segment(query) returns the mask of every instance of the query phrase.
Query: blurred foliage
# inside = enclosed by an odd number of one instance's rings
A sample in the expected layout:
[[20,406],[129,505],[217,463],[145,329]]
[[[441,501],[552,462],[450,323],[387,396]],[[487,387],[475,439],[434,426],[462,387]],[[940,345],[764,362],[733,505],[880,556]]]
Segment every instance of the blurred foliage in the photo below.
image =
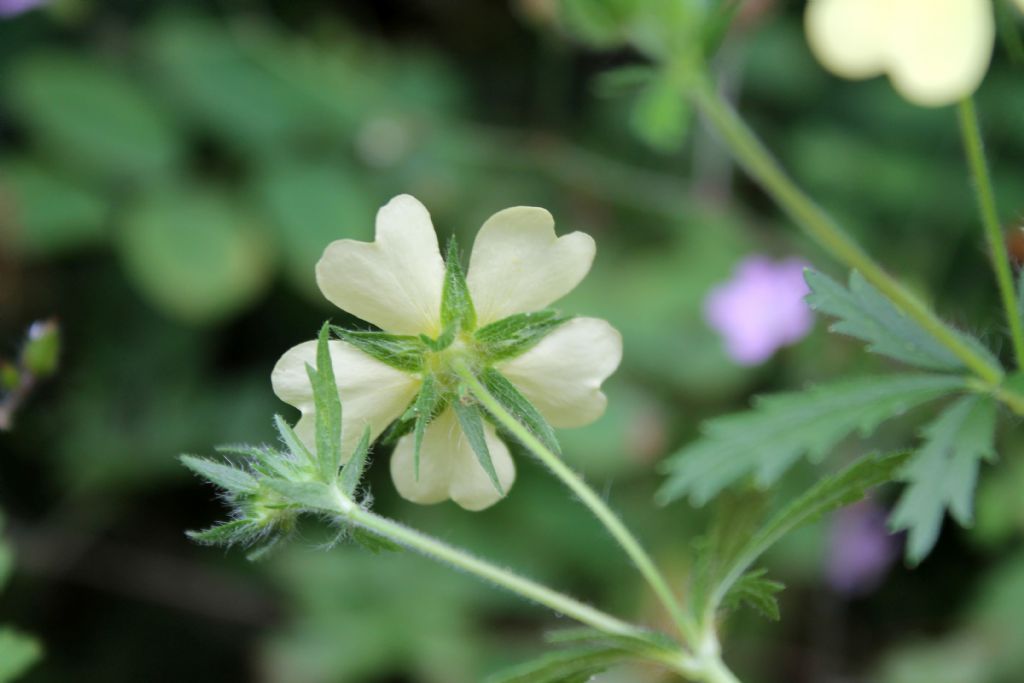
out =
[[[269,370],[284,349],[312,337],[325,317],[351,323],[317,293],[312,267],[330,239],[369,239],[375,209],[396,193],[411,192],[429,206],[442,237],[456,232],[466,246],[484,218],[506,205],[541,205],[553,211],[561,231],[585,229],[600,245],[593,273],[560,307],[609,319],[625,336],[625,365],[608,385],[609,411],[596,425],[559,434],[567,456],[641,531],[680,587],[687,578],[689,547],[709,514],[681,504],[652,510],[656,461],[693,437],[701,419],[745,407],[751,394],[889,366],[821,330],[759,369],[734,366],[702,318],[703,297],[747,253],[803,254],[820,269],[840,275],[785,224],[759,191],[740,178],[673,90],[706,56],[792,173],[909,284],[962,326],[984,336],[999,326],[952,114],[907,106],[882,82],[835,82],[814,63],[802,38],[800,8],[749,1],[732,33],[694,33],[689,12],[731,3],[543,0],[461,5],[410,3],[103,3],[70,1],[0,23],[0,350],[7,358],[30,321],[57,314],[66,337],[61,374],[27,403],[15,433],[0,435],[0,500],[11,513],[20,563],[0,603],[0,618],[41,636],[49,655],[24,681],[250,680],[299,682],[474,681],[543,647],[535,633],[557,623],[551,616],[415,557],[295,547],[259,565],[189,544],[180,530],[203,526],[219,512],[212,488],[199,488],[173,458],[219,443],[273,439],[265,418],[280,407],[269,391]],[[1024,441],[1011,432],[1000,434],[1001,476],[982,470],[975,529],[966,533],[948,525],[935,553],[913,576],[897,569],[876,595],[846,605],[820,584],[824,528],[815,526],[769,554],[765,562],[788,587],[780,599],[783,620],[769,638],[756,619],[735,621],[736,667],[749,683],[837,678],[904,683],[955,675],[978,683],[1020,680],[1021,540],[1024,536]],[[507,502],[479,515],[401,503],[387,475],[387,448],[377,448],[370,478],[379,509],[608,608],[650,624],[658,612],[601,529],[521,453],[519,481]],[[1024,179],[1014,162],[1024,151],[1024,96],[1017,71],[999,54],[979,97],[1003,213],[1016,217],[1024,203]],[[663,70],[621,47],[623,26],[641,34],[645,52],[681,55]],[[806,464],[779,485],[780,501],[805,488],[815,470]],[[915,426],[901,421],[874,438],[879,449],[906,441]],[[654,681],[650,672],[629,670],[606,680]],[[829,465],[861,451],[841,444]]]

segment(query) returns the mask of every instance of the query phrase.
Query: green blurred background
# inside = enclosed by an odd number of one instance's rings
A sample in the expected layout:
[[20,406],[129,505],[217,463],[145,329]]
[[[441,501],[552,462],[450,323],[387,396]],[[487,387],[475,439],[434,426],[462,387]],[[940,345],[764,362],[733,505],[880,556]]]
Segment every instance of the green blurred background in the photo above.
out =
[[[270,416],[293,413],[270,392],[269,370],[283,351],[313,336],[324,318],[353,323],[320,297],[312,269],[325,244],[337,238],[372,239],[374,211],[396,193],[411,192],[429,207],[442,239],[456,233],[466,246],[486,216],[509,205],[540,205],[552,211],[561,231],[584,230],[597,238],[598,258],[591,276],[560,307],[609,319],[625,336],[625,363],[609,384],[610,408],[598,424],[561,434],[566,455],[645,538],[679,587],[685,582],[690,546],[709,514],[684,504],[655,508],[656,462],[695,435],[700,419],[745,406],[752,394],[887,366],[847,340],[827,337],[822,322],[807,340],[754,369],[734,365],[700,315],[704,297],[746,254],[801,255],[825,271],[841,276],[732,165],[672,90],[602,72],[643,62],[626,48],[598,49],[587,12],[549,0],[465,3],[419,0],[372,2],[189,2],[68,0],[0,23],[0,356],[13,357],[31,321],[57,315],[64,332],[63,368],[26,403],[11,433],[0,433],[0,501],[17,567],[0,600],[0,620],[39,636],[48,654],[24,681],[257,681],[269,683],[459,683],[473,681],[543,649],[542,631],[565,624],[554,616],[414,556],[316,547],[325,537],[314,525],[284,551],[253,565],[241,553],[194,546],[183,535],[224,516],[215,494],[176,463],[178,453],[210,453],[216,443],[271,441]],[[839,83],[812,61],[801,32],[802,3],[749,1],[714,63],[723,83],[796,177],[892,269],[954,321],[998,345],[1001,331],[952,111],[914,109],[883,82]],[[780,625],[741,612],[727,630],[727,657],[747,683],[880,681],[890,683],[1024,681],[1024,455],[1019,435],[1001,434],[1002,464],[983,473],[974,530],[947,529],[934,555],[913,573],[897,565],[877,592],[852,600],[832,592],[821,579],[829,528],[825,523],[784,543],[768,564],[786,584]],[[631,618],[657,625],[658,610],[605,533],[537,465],[519,453],[520,477],[509,498],[485,513],[469,514],[451,504],[418,508],[396,497],[380,446],[370,478],[378,509]],[[1004,215],[1024,211],[1024,97],[1019,68],[999,55],[979,98]],[[905,443],[920,422],[912,417],[875,437],[876,447]],[[604,681],[657,681],[656,671],[630,670],[606,674]],[[821,471],[808,466],[789,477],[781,501]],[[831,468],[865,450],[854,441],[825,465]]]

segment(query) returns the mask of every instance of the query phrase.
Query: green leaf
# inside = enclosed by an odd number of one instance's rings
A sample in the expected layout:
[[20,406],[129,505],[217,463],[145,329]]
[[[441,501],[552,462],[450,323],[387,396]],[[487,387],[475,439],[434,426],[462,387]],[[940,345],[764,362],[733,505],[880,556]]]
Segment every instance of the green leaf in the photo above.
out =
[[545,654],[533,660],[488,677],[485,683],[584,683],[610,667],[636,657],[632,652],[615,647],[588,646],[562,650]]
[[996,420],[996,402],[987,396],[966,396],[953,403],[923,429],[924,443],[900,475],[908,483],[891,517],[890,524],[894,530],[910,530],[905,553],[909,562],[917,564],[928,555],[937,540],[946,508],[963,527],[972,524],[973,499],[980,461],[995,458],[994,439]]
[[723,600],[723,606],[727,609],[734,609],[746,604],[771,621],[779,621],[781,616],[776,594],[782,591],[786,587],[782,583],[764,578],[766,570],[760,569],[747,572],[734,584]]
[[321,328],[318,338],[316,368],[307,365],[306,370],[313,389],[315,410],[316,444],[316,459],[322,481],[331,485],[336,481],[342,460],[341,446],[342,428],[342,406],[335,378],[329,343],[330,325],[326,322]]
[[[936,370],[958,370],[964,367],[959,358],[936,340],[915,321],[902,312],[856,271],[851,271],[848,289],[824,275],[808,270],[804,276],[812,292],[807,297],[808,304],[816,311],[840,318],[828,328],[834,332],[858,338],[868,343],[868,350],[917,367]],[[976,339],[960,333],[961,339],[995,363],[991,353]]]
[[367,465],[371,434],[370,426],[368,424],[364,429],[362,436],[349,460],[342,469],[340,485],[342,490],[349,498],[354,499],[356,494],[356,490],[362,478]]
[[0,627],[0,683],[6,683],[16,680],[28,671],[42,657],[42,649],[37,640],[8,627]]
[[476,328],[476,313],[461,264],[459,250],[454,236],[449,240],[446,258],[446,270],[441,303],[441,322],[444,329],[454,328],[457,324],[462,330],[471,331]]
[[274,425],[287,450],[293,457],[301,462],[316,465],[316,460],[299,438],[292,427],[279,415],[274,415]]
[[479,462],[491,480],[495,488],[501,495],[505,494],[492,461],[486,441],[483,418],[480,407],[476,403],[467,405],[459,397],[450,403],[454,409],[460,424]]
[[488,363],[493,363],[520,355],[534,346],[559,326],[572,319],[572,317],[549,309],[537,312],[516,314],[489,324],[477,330],[474,336],[480,353]]
[[248,472],[233,466],[198,457],[183,454],[180,459],[183,465],[205,479],[230,492],[251,494],[257,492],[259,488],[259,482]]
[[416,480],[419,481],[420,465],[420,456],[423,440],[427,426],[437,415],[445,402],[444,396],[439,391],[439,387],[434,375],[430,374],[425,377],[420,390],[411,409],[413,414],[414,424],[414,467]]
[[32,135],[58,159],[88,171],[118,180],[137,181],[140,177],[169,174],[183,157],[183,144],[179,133],[154,97],[154,90],[146,85],[134,82],[123,75],[114,66],[96,63],[81,52],[31,55],[13,64],[5,76],[4,85],[10,103]]
[[273,478],[264,478],[260,483],[281,496],[291,505],[313,511],[321,510],[337,512],[338,505],[331,487],[321,482],[311,481],[295,481],[287,479]]
[[479,378],[489,393],[514,417],[555,454],[560,454],[560,448],[553,430],[533,404],[528,401],[514,385],[497,370],[493,368],[487,368],[481,374]]
[[964,380],[959,377],[931,375],[890,375],[842,380],[813,387],[805,391],[785,393],[757,399],[751,411],[716,418],[705,423],[702,437],[670,458],[663,469],[670,476],[657,495],[662,504],[687,496],[696,505],[704,504],[724,488],[753,473],[760,486],[770,485],[802,455],[818,462],[840,441],[856,429],[866,437],[882,422],[923,403],[964,388]]
[[8,544],[0,539],[0,591],[5,587],[13,571],[14,559],[13,552]]
[[678,83],[662,74],[643,89],[639,94],[633,107],[630,119],[631,128],[641,140],[654,149],[664,153],[670,153],[678,150],[685,141],[690,125],[691,115],[690,106]]
[[378,331],[351,331],[332,325],[331,330],[341,339],[354,346],[368,355],[396,369],[411,373],[422,371],[424,362],[424,355],[428,349],[425,343],[419,337],[406,335],[395,335]]
[[267,285],[272,274],[272,252],[256,220],[230,197],[207,188],[164,188],[157,192],[141,196],[126,212],[117,245],[125,268],[130,278],[152,304],[165,313],[191,323],[208,323],[234,313],[251,304]]
[[886,455],[863,457],[839,472],[821,480],[804,494],[784,508],[764,524],[757,532],[745,537],[745,541],[732,555],[728,561],[722,563],[723,569],[714,587],[709,592],[704,614],[713,614],[750,568],[766,551],[786,535],[800,527],[813,522],[830,512],[860,500],[870,488],[892,481],[909,456],[906,452]]

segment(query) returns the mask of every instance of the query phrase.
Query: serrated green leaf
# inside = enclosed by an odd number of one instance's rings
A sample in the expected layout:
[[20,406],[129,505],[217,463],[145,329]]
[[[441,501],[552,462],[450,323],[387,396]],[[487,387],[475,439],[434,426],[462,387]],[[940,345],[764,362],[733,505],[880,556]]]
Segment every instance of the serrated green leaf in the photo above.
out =
[[301,441],[290,425],[279,415],[274,415],[274,426],[286,448],[293,457],[301,462],[308,463],[312,465],[316,464],[315,457]]
[[801,456],[818,462],[841,440],[856,430],[866,436],[881,423],[918,405],[965,388],[965,379],[950,376],[928,375],[889,375],[842,380],[813,387],[805,391],[784,393],[757,399],[751,411],[716,418],[705,423],[703,436],[671,457],[663,469],[670,477],[657,494],[658,500],[664,504],[686,496],[696,505],[704,504],[724,488],[751,474],[762,487],[772,484]]
[[436,378],[432,374],[426,376],[412,408],[414,415],[414,463],[415,477],[418,482],[420,471],[420,457],[424,435],[428,425],[438,413],[440,407],[444,402],[443,396],[439,393]]
[[560,454],[560,448],[553,430],[545,419],[532,403],[522,395],[516,387],[495,368],[487,368],[478,376],[481,382],[492,396],[519,422],[528,429],[546,446],[555,454]]
[[723,600],[723,607],[727,609],[734,609],[744,605],[748,605],[763,616],[772,621],[779,621],[781,616],[776,594],[782,591],[786,587],[782,583],[765,578],[766,570],[760,569],[747,572],[734,584]]
[[946,508],[963,527],[972,524],[973,499],[980,461],[995,458],[994,439],[996,420],[996,404],[992,398],[981,396],[967,396],[953,403],[922,431],[926,441],[900,475],[908,483],[892,515],[890,523],[894,529],[910,531],[905,555],[910,563],[917,564],[928,555],[937,540]]
[[[858,338],[868,343],[868,350],[917,367],[936,370],[958,370],[964,368],[961,360],[892,303],[856,271],[851,272],[847,289],[823,274],[808,270],[804,276],[811,291],[806,300],[815,311],[839,318],[829,329],[834,332]],[[979,341],[962,333],[957,333],[964,341],[995,364],[993,356]]]
[[483,417],[480,407],[476,404],[467,404],[457,398],[450,403],[454,409],[462,429],[480,464],[488,475],[496,490],[503,496],[505,493],[499,479],[490,455],[485,436]]
[[573,317],[550,309],[536,312],[516,314],[489,324],[477,330],[474,336],[479,352],[487,362],[493,363],[520,355],[534,346],[550,333]]
[[722,603],[728,593],[761,555],[782,538],[796,529],[817,520],[827,513],[860,500],[870,488],[893,480],[910,455],[907,452],[885,455],[863,457],[834,475],[824,478],[796,500],[784,508],[769,520],[755,533],[746,537],[745,543],[736,551],[731,559],[725,566],[716,585],[709,593],[709,598],[705,607],[705,618],[713,614]]
[[368,355],[394,368],[407,372],[418,372],[423,369],[424,355],[429,348],[419,337],[407,335],[393,335],[385,332],[373,331],[351,331],[332,325],[331,330],[342,340],[354,346]]
[[584,683],[610,667],[636,657],[631,652],[613,647],[595,647],[574,648],[548,653],[533,660],[488,677],[485,683]]
[[266,487],[283,497],[289,504],[309,510],[337,511],[337,503],[331,487],[321,482],[313,481],[295,481],[286,479],[266,478],[260,482]]
[[360,440],[349,460],[342,469],[340,485],[341,489],[349,498],[354,499],[356,494],[356,490],[363,476],[367,464],[371,435],[370,425],[366,425]]
[[476,329],[476,313],[461,264],[459,250],[454,236],[449,240],[446,258],[446,270],[441,303],[441,319],[442,327],[446,329],[454,328],[456,325],[467,332]]
[[208,459],[187,455],[183,455],[180,459],[183,465],[195,473],[222,488],[233,493],[255,493],[259,488],[259,482],[248,472],[228,464],[219,463]]
[[0,683],[6,683],[16,680],[28,671],[42,657],[42,648],[36,639],[8,627],[1,627],[0,632]]
[[313,368],[307,364],[306,370],[313,389],[315,410],[316,446],[316,460],[322,481],[328,484],[333,484],[337,478],[342,459],[341,447],[342,417],[342,406],[335,378],[329,344],[330,326],[325,322],[319,333],[317,347],[317,367]]

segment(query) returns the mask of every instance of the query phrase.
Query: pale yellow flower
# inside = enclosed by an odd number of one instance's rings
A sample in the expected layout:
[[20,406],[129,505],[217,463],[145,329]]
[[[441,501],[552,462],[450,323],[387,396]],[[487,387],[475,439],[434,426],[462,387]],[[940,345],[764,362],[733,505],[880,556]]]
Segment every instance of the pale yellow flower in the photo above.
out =
[[[887,74],[896,90],[908,100],[921,106],[944,106],[971,95],[981,83],[990,62],[995,34],[992,0],[810,0],[805,15],[805,27],[811,50],[827,69],[842,77],[860,79]],[[1024,0],[1015,0],[1023,7]]]
[[[445,268],[429,213],[417,199],[401,194],[378,211],[375,242],[340,240],[329,245],[317,266],[317,281],[325,297],[341,308],[393,334],[438,336],[442,332],[441,305]],[[500,211],[485,222],[475,240],[466,277],[480,327],[512,315],[543,309],[570,292],[589,271],[595,252],[594,240],[580,231],[557,238],[551,214],[537,207],[516,207]],[[620,334],[604,320],[577,317],[564,323],[520,355],[494,365],[556,427],[581,427],[602,415],[607,401],[600,384],[617,368],[622,354]],[[399,439],[390,463],[393,480],[401,496],[425,505],[451,499],[466,509],[480,510],[496,502],[501,496],[478,461],[450,407],[428,425],[422,446],[419,477],[415,473],[412,435]],[[343,453],[350,454],[367,425],[375,439],[391,422],[402,416],[422,386],[424,374],[400,371],[339,340],[329,342],[343,410]],[[314,428],[312,391],[304,365],[315,365],[316,342],[300,344],[284,354],[271,374],[276,395],[303,413],[295,429],[302,439],[312,442]],[[485,424],[485,437],[501,486],[506,492],[515,479],[515,465],[491,424]]]

